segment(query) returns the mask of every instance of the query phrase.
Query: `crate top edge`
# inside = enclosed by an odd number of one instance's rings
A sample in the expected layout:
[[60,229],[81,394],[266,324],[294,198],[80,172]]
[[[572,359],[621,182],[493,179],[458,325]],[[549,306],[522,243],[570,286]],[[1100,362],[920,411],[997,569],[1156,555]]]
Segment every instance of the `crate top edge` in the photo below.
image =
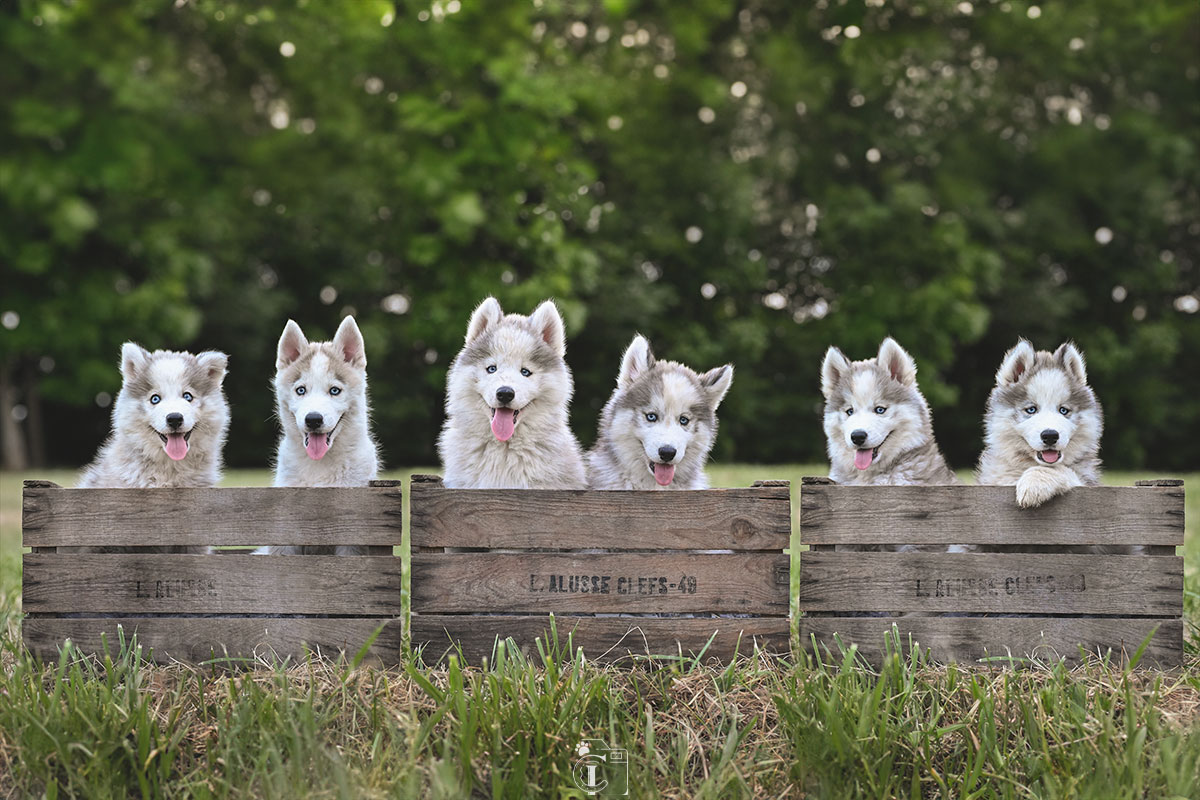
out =
[[[840,484],[827,477],[817,476],[803,476],[800,484],[805,487],[825,487],[861,491],[877,489],[893,490],[897,489],[923,491],[934,489],[941,490],[959,490],[974,491],[981,490],[1014,489],[1012,484],[939,484],[917,485],[884,484],[874,485]],[[1181,478],[1140,479],[1131,484],[1104,484],[1097,486],[1075,487],[1071,492],[1119,489],[1148,488],[1178,488],[1185,487],[1185,480]]]

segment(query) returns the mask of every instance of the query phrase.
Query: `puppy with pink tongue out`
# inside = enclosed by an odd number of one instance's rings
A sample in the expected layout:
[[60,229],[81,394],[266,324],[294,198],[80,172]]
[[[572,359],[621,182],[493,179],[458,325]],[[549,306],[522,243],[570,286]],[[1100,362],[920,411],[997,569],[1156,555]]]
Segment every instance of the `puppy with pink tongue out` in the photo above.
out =
[[542,303],[529,315],[505,314],[496,298],[489,297],[471,314],[464,345],[447,376],[446,419],[438,444],[444,472],[444,484],[450,488],[522,489],[583,489],[586,484],[581,450],[568,425],[569,404],[573,393],[573,380],[565,359],[566,346],[564,321],[556,305],[550,299]]

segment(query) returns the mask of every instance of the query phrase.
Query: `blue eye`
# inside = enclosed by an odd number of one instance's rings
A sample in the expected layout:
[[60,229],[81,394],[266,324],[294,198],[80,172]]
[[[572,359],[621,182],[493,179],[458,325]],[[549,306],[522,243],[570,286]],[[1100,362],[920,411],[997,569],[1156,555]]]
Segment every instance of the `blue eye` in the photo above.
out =
[[331,387],[329,391],[330,395],[336,396],[340,394],[343,390],[339,387],[335,386]]
[[161,402],[161,395],[155,394],[150,397],[150,403],[155,405]]
[[306,387],[302,386],[298,386],[295,390],[295,394],[303,396],[306,392]]
[[854,412],[854,408],[846,408],[845,412],[847,416],[852,416]]
[[496,373],[497,369],[496,365],[491,365],[486,368],[487,373],[490,374]]
[[1063,406],[1058,408],[1058,410],[1061,415],[1065,416],[1069,416],[1071,412],[1067,407]]
[[522,368],[520,371],[520,374],[525,377],[530,377],[532,373],[531,372],[531,371],[526,368]]
[[655,423],[658,419],[658,415],[653,412],[646,412],[645,414],[645,418],[648,422]]
[[190,403],[194,401],[194,396],[189,392],[184,392],[182,396],[184,400]]
[[1037,413],[1038,409],[1037,405],[1032,405],[1025,408],[1024,412],[1029,415],[1033,415]]
[[681,415],[679,418],[679,422],[681,426],[687,426],[691,419],[685,415]]
[[874,412],[878,415],[882,415],[886,412],[887,408],[882,406],[878,406],[874,408]]

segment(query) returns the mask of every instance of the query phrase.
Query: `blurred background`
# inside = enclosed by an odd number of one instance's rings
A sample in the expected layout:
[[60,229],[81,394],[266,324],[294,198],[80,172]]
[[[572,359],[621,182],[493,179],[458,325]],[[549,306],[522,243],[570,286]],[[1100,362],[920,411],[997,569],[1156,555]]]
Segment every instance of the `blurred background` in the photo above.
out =
[[890,333],[915,355],[941,446],[955,467],[970,467],[981,448],[981,414],[1002,354],[1023,335],[1044,349],[1077,340],[1108,416],[1102,456],[1111,467],[1180,471],[1200,468],[1200,5],[1194,0],[1077,0],[1047,3],[931,0],[475,2],[132,0],[0,0],[0,440],[5,468],[83,465],[106,435],[123,340],[158,348],[227,351],[233,420],[225,461],[232,467],[266,466],[276,435],[271,387],[276,340],[289,316],[313,339],[330,337],[344,314],[356,315],[366,338],[377,434],[387,465],[434,464],[446,368],[460,347],[469,312],[488,293],[525,314],[549,295],[564,309],[577,392],[571,419],[584,445],[591,443],[623,350],[636,331],[648,335],[657,353],[701,369],[733,361],[737,377],[721,412],[720,461],[821,462],[819,360],[832,343],[863,359]]

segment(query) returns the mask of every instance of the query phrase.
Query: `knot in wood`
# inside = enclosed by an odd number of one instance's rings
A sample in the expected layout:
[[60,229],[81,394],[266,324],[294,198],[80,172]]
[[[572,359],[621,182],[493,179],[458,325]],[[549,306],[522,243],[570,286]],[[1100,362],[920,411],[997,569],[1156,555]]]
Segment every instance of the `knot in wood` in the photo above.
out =
[[731,531],[732,535],[735,541],[743,541],[753,536],[755,532],[753,524],[749,520],[739,517],[732,520]]

